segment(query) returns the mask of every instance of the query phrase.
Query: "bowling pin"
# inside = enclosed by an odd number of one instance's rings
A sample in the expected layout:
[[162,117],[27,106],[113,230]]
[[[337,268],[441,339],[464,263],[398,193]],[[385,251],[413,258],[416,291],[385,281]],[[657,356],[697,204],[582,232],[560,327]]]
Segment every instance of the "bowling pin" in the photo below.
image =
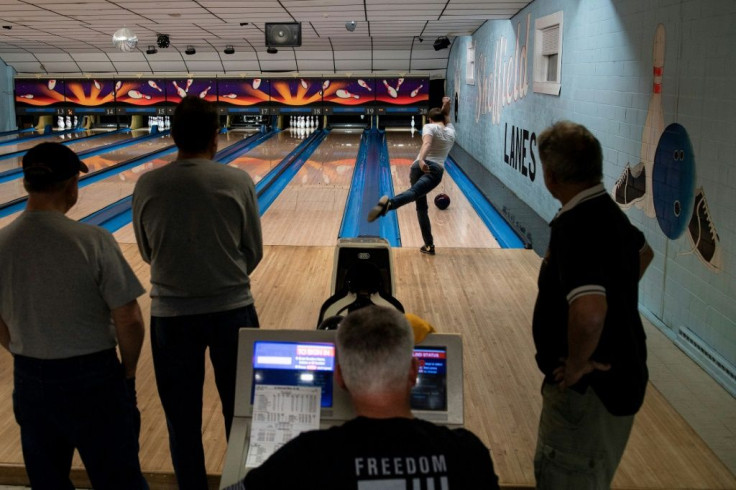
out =
[[57,127],[60,129],[64,129],[65,127],[64,119],[63,116],[58,116],[57,121]]
[[397,98],[397,91],[387,83],[387,79],[386,81],[384,78],[383,83],[388,92],[391,97],[396,98]]
[[193,82],[193,79],[187,79],[186,81],[186,85],[185,92],[189,93],[188,92],[188,91]]
[[78,127],[78,118],[75,114],[73,121],[73,127]]
[[184,98],[187,96],[187,92],[185,90],[178,86],[177,82],[176,81],[172,81],[172,83],[176,90],[179,97]]
[[166,116],[165,119],[165,128],[170,128],[170,116]]
[[261,79],[259,78],[255,78],[257,79],[253,79],[252,84],[253,89],[258,89],[261,83]]
[[307,83],[304,79],[300,79],[301,86],[305,89],[308,89],[308,85]]
[[56,84],[56,80],[52,79],[50,80],[49,80],[47,85],[49,90],[53,90],[55,88]]
[[322,89],[325,90],[329,87],[330,83],[330,80],[324,80],[324,81],[322,85]]
[[404,78],[399,78],[397,82],[396,90],[398,94],[398,92],[400,87],[403,83],[404,82]]
[[223,97],[232,99],[236,99],[237,97],[237,95],[233,93],[229,93],[231,94],[227,94],[223,95]]
[[421,83],[419,87],[418,87],[410,93],[410,97],[415,97],[419,92],[423,86]]
[[29,99],[33,99],[34,97],[34,95],[32,94],[21,94],[23,95],[19,95],[19,97]]
[[117,81],[116,85],[115,86],[115,90],[116,92],[121,88],[122,84],[122,82],[121,81]]
[[208,86],[206,89],[201,92],[200,91],[199,97],[203,99],[207,96],[207,94],[211,88],[211,86]]
[[71,118],[70,116],[66,116],[66,120],[65,122],[66,128],[70,128],[72,127],[72,123]]
[[415,129],[415,123],[414,116],[412,116],[411,119],[411,123],[410,123],[412,131]]
[[363,80],[362,79],[358,79],[357,81],[358,85],[368,90],[368,91],[372,91],[372,90],[368,84]]
[[159,87],[155,81],[151,80],[149,80],[148,83],[149,86],[159,91],[160,92],[162,92],[162,88]]
[[644,199],[636,203],[637,207],[643,207],[646,215],[650,217],[655,217],[652,179],[654,160],[659,139],[664,131],[664,121],[661,95],[665,48],[665,29],[663,24],[659,24],[656,28],[653,49],[653,85],[642,135],[642,142],[640,159],[644,164],[646,183],[646,190]]
[[133,90],[128,91],[128,95],[130,98],[137,99],[143,99],[141,98],[149,99],[152,97],[151,96],[143,94],[142,93],[138,91],[133,89]]
[[346,99],[352,97],[359,100],[360,96],[359,95],[353,94],[348,91],[344,89],[338,89],[336,92],[337,97]]
[[99,82],[97,80],[93,80],[93,83],[95,87],[97,90],[101,90],[101,86]]

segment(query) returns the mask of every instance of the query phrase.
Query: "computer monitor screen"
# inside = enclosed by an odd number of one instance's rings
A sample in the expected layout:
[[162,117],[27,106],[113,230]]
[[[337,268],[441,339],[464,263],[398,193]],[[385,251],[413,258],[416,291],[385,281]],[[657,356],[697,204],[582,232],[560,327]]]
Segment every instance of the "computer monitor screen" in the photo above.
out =
[[413,410],[447,411],[447,352],[445,347],[416,347],[413,355],[419,362],[419,370],[416,383],[411,393],[411,406]]
[[317,386],[321,388],[321,407],[333,407],[333,378],[335,363],[335,348],[333,343],[326,343],[265,341],[256,341],[254,345],[253,358],[253,375],[251,393],[251,404],[253,403],[255,388],[257,384],[287,386]]

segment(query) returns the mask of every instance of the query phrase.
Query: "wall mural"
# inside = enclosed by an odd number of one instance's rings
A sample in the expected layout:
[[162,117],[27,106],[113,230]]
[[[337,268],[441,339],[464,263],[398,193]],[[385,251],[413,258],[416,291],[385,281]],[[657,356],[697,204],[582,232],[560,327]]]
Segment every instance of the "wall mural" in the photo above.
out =
[[690,253],[695,253],[712,271],[719,272],[722,267],[720,240],[710,214],[703,187],[696,188],[695,155],[686,128],[674,122],[665,128],[662,104],[662,78],[665,59],[665,26],[659,23],[655,31],[653,50],[653,85],[642,135],[642,143],[639,163],[633,167],[628,164],[612,189],[613,199],[625,210],[635,205],[643,210],[647,216],[656,218],[663,233],[670,239],[677,239],[686,231],[692,247]]

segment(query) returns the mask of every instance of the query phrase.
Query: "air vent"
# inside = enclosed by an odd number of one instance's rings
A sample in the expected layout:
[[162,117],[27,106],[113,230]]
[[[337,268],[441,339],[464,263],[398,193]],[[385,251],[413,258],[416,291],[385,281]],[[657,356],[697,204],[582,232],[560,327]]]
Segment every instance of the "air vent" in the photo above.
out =
[[732,396],[736,396],[736,371],[731,363],[724,359],[694,333],[689,328],[681,328],[678,332],[676,343],[721,384]]

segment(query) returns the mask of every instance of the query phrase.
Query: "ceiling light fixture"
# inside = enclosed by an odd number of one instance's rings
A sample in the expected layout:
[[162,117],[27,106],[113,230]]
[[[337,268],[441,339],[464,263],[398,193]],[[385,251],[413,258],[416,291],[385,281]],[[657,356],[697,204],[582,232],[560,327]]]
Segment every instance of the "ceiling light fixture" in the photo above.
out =
[[193,46],[189,45],[188,45],[185,51],[185,54],[189,55],[193,55],[196,54],[196,50]]
[[158,53],[157,52],[157,48],[153,45],[149,45],[146,51],[146,54],[150,55]]
[[439,50],[447,48],[450,46],[450,42],[448,38],[445,36],[439,36],[435,41],[433,45],[435,51],[439,51]]
[[348,21],[347,23],[346,21],[345,27],[349,32],[353,32],[355,30],[356,26],[356,21]]
[[227,45],[224,50],[224,53],[230,55],[235,53],[234,47],[231,45]]
[[271,54],[275,54],[278,53],[278,49],[273,47],[268,47],[267,49],[267,53]]
[[119,49],[124,52],[128,52],[136,48],[138,40],[137,36],[128,28],[125,27],[118,30],[113,34],[112,39],[113,45]]

